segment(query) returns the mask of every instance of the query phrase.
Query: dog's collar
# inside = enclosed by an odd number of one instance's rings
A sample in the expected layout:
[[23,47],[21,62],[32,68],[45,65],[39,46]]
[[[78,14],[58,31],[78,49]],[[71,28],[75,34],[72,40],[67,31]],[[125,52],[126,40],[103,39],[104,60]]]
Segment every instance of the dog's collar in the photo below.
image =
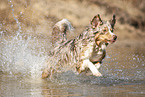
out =
[[91,63],[95,64],[98,63],[102,64],[102,61],[96,61]]

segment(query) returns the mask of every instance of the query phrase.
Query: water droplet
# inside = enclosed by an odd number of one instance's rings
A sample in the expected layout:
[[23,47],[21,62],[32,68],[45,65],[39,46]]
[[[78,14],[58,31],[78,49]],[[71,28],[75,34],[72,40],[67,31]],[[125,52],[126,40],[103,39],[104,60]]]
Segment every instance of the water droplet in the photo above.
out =
[[13,7],[12,3],[10,7],[13,8]]

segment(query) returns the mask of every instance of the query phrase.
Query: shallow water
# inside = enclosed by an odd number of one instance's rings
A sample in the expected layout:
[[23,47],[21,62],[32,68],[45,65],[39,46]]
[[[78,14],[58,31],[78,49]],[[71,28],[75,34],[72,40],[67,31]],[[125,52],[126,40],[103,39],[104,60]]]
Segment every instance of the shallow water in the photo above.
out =
[[67,96],[76,97],[76,96],[83,97],[136,97],[144,97],[145,93],[145,55],[145,48],[138,46],[128,46],[120,47],[120,45],[114,46],[120,43],[111,44],[107,49],[107,56],[103,62],[103,64],[100,69],[100,71],[103,75],[103,77],[86,76],[82,74],[78,75],[74,74],[72,71],[64,72],[66,73],[56,74],[52,79],[48,79],[42,80],[41,77],[42,69],[45,68],[47,57],[47,50],[46,46],[47,42],[41,40],[41,42],[36,39],[29,36],[21,35],[23,36],[11,36],[11,38],[7,39],[1,35],[1,49],[0,68],[1,66],[0,72],[0,93],[1,97],[51,97],[55,96],[58,97],[63,97]]
[[117,85],[108,85],[85,83],[85,82],[77,84],[60,84],[53,82],[48,81],[44,81],[40,82],[39,80],[32,81],[32,79],[30,82],[28,81],[17,80],[7,76],[3,75],[3,77],[1,74],[1,79],[0,83],[1,83],[0,91],[1,97],[54,97],[67,97],[71,96],[76,97],[76,96],[83,97],[144,97],[145,91],[144,85],[145,86],[142,81],[134,82],[123,82]]

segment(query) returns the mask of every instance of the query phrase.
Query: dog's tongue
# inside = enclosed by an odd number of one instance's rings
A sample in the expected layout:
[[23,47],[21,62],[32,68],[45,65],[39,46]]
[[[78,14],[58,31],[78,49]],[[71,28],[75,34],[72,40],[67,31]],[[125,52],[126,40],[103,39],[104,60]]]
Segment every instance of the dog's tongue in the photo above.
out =
[[111,40],[111,43],[113,43],[117,40]]

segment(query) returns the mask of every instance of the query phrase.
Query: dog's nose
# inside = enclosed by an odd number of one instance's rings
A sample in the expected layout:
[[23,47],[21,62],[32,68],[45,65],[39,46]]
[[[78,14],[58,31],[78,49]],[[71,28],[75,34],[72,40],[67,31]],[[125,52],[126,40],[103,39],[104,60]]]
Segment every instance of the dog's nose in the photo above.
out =
[[115,35],[113,35],[113,39],[116,40],[117,38],[117,36]]

